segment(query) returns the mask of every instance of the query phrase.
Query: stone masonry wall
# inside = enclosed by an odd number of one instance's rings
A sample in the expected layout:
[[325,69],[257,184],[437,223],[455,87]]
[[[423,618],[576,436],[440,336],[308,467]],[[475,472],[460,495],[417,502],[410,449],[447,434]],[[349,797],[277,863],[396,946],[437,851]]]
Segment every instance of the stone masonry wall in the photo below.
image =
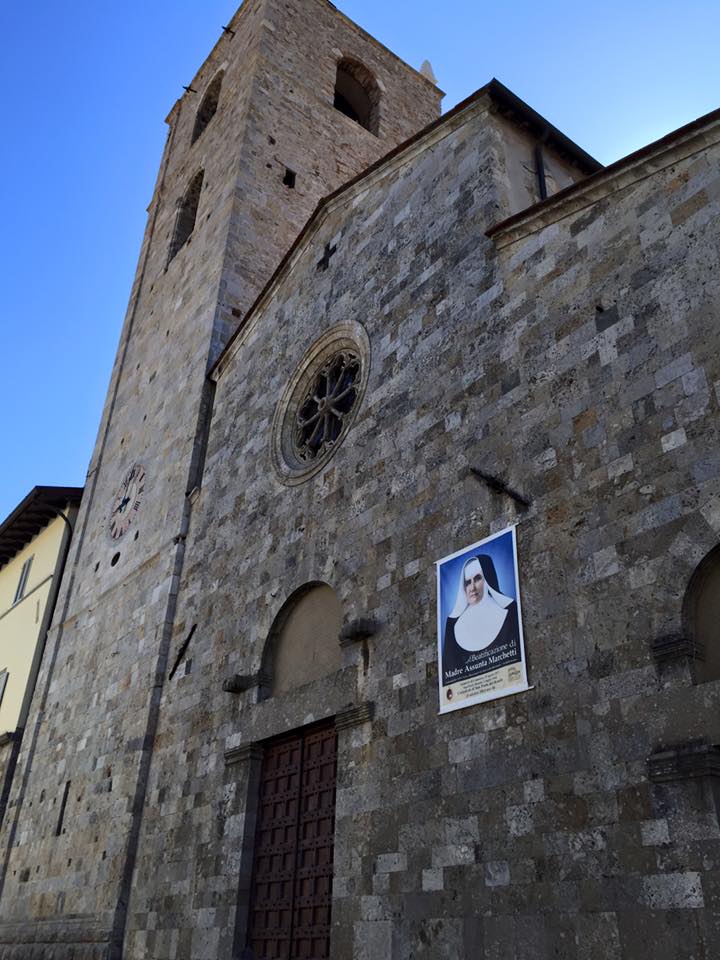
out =
[[[236,198],[229,231],[221,303],[215,327],[210,359],[214,359],[310,216],[320,198],[327,195],[440,116],[441,91],[340,14],[325,0],[286,0],[268,5],[257,63],[241,165],[237,171]],[[338,60],[345,55],[364,63],[374,76],[381,89],[381,120],[377,137],[332,107]],[[294,189],[282,186],[286,168],[297,174]],[[261,245],[247,244],[248,235],[274,239]]]
[[[21,767],[32,749],[30,767],[13,792],[18,822],[9,859],[0,910],[5,921],[52,919],[62,924],[66,914],[100,920],[109,931],[125,862],[132,803],[146,731],[147,711],[176,557],[174,539],[181,530],[183,503],[212,320],[217,296],[238,142],[221,151],[219,124],[210,125],[188,159],[184,135],[192,109],[183,104],[166,151],[167,165],[150,212],[139,272],[128,311],[68,569],[37,689],[46,693],[47,704],[37,703],[28,727],[37,733],[24,739]],[[115,544],[106,530],[110,508],[121,480],[135,461],[144,465],[147,477],[142,512],[128,534]],[[185,190],[186,172],[201,164],[207,169],[196,227],[189,243],[165,269],[177,200]],[[242,128],[249,91],[244,89],[222,116],[230,128]],[[249,54],[256,40],[252,31],[237,37],[236,52]],[[55,834],[66,783],[71,783],[61,836]],[[37,711],[45,707],[39,730]],[[212,76],[217,63],[207,66]]]
[[[694,685],[688,669],[659,673],[648,649],[653,637],[677,624],[684,587],[695,565],[720,535],[717,313],[717,153],[705,145],[618,182],[579,210],[561,205],[520,239],[496,245],[484,232],[502,216],[503,161],[492,119],[481,102],[438,137],[407,151],[331,205],[221,368],[203,485],[190,529],[173,652],[197,623],[183,666],[165,692],[129,922],[128,958],[223,957],[242,946],[254,811],[252,760],[225,766],[224,753],[370,701],[375,715],[339,734],[332,956],[337,960],[494,958],[587,960],[708,957],[717,952],[718,816],[708,780],[651,784],[646,760],[657,748],[703,738],[718,742],[717,682]],[[516,522],[530,689],[526,694],[437,717],[434,560]],[[370,378],[362,408],[346,441],[322,473],[296,488],[279,484],[271,467],[269,440],[274,404],[310,344],[335,323],[362,322],[372,344]],[[331,677],[258,704],[255,690],[233,695],[221,691],[226,676],[257,671],[274,617],[295,589],[316,580],[335,588],[347,618],[372,617],[381,626],[366,650],[344,650],[345,667]],[[526,513],[470,476],[471,465],[503,476],[534,501]],[[338,249],[325,273],[314,266],[330,241]]]
[[[87,943],[88,956],[104,955],[109,939],[122,940],[123,895],[132,875],[131,835],[141,816],[144,778],[154,741],[153,728],[159,693],[168,669],[166,638],[171,627],[183,555],[191,466],[200,444],[205,373],[221,304],[230,290],[232,326],[240,319],[319,199],[437,114],[439,94],[434,87],[319,0],[293,7],[275,0],[249,0],[232,21],[235,37],[223,36],[192,83],[199,95],[187,94],[171,111],[169,137],[149,215],[148,225],[65,579],[40,676],[2,837],[4,876],[0,910],[0,956],[24,956],[25,944],[65,943],[63,958]],[[381,137],[357,147],[367,133],[358,127],[337,139],[332,101],[323,108],[332,117],[315,122],[319,101],[301,102],[308,88],[300,87],[293,103],[282,85],[274,90],[271,79],[274,21],[283,19],[285,51],[274,59],[291,59],[293,43],[315,53],[328,73],[334,33],[383,72],[388,104],[406,105],[402,122],[386,124]],[[110,540],[107,523],[114,496],[128,469],[139,461],[147,471],[143,504],[136,523],[119,542]],[[195,227],[186,245],[167,263],[178,202],[199,169],[204,177]],[[286,128],[301,179],[291,204],[277,168],[264,179],[270,135]],[[201,94],[221,69],[225,71],[217,114],[193,145],[191,135]],[[313,175],[305,181],[301,172],[312,167]]]

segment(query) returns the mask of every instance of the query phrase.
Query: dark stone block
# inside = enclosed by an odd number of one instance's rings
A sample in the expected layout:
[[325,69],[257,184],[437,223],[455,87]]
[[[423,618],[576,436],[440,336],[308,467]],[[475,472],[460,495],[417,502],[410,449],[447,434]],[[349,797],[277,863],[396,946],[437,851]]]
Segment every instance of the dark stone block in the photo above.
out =
[[643,785],[625,787],[617,792],[618,810],[620,821],[638,821],[650,819],[652,814],[652,810],[648,793],[647,786]]
[[618,920],[623,960],[652,956],[653,960],[696,960],[700,957],[710,956],[701,942],[697,925],[696,910],[651,911],[636,908],[631,910],[626,909],[618,913]]
[[501,379],[501,394],[505,394],[519,386],[521,379],[520,370],[516,369],[515,371],[506,377]]
[[598,332],[602,332],[618,322],[619,316],[617,306],[614,306],[607,309],[602,309],[596,308],[595,324]]

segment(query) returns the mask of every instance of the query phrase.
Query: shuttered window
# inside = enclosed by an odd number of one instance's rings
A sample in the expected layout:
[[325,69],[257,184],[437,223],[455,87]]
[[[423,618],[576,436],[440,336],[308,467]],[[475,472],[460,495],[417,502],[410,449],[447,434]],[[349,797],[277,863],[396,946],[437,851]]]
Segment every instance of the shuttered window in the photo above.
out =
[[30,570],[32,564],[33,556],[31,556],[25,560],[21,569],[19,580],[14,598],[13,603],[17,603],[24,597]]

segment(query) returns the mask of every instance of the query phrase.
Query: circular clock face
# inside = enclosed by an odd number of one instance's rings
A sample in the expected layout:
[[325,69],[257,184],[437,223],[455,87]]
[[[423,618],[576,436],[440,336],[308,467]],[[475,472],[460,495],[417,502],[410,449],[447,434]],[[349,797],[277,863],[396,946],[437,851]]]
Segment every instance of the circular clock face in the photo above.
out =
[[140,464],[134,464],[124,478],[112,503],[109,525],[110,534],[113,540],[119,540],[130,527],[134,521],[141,505],[145,481],[145,470]]

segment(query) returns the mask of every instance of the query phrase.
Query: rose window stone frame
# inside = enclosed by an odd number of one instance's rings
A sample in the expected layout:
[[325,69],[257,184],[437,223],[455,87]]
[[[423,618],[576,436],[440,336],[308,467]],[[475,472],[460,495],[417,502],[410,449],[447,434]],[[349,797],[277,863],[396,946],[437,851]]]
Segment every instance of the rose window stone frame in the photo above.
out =
[[318,473],[335,454],[344,441],[355,419],[366,389],[370,365],[369,339],[365,330],[359,323],[348,322],[336,325],[313,343],[300,362],[287,385],[275,411],[272,433],[272,462],[279,479],[288,485],[301,483]]

